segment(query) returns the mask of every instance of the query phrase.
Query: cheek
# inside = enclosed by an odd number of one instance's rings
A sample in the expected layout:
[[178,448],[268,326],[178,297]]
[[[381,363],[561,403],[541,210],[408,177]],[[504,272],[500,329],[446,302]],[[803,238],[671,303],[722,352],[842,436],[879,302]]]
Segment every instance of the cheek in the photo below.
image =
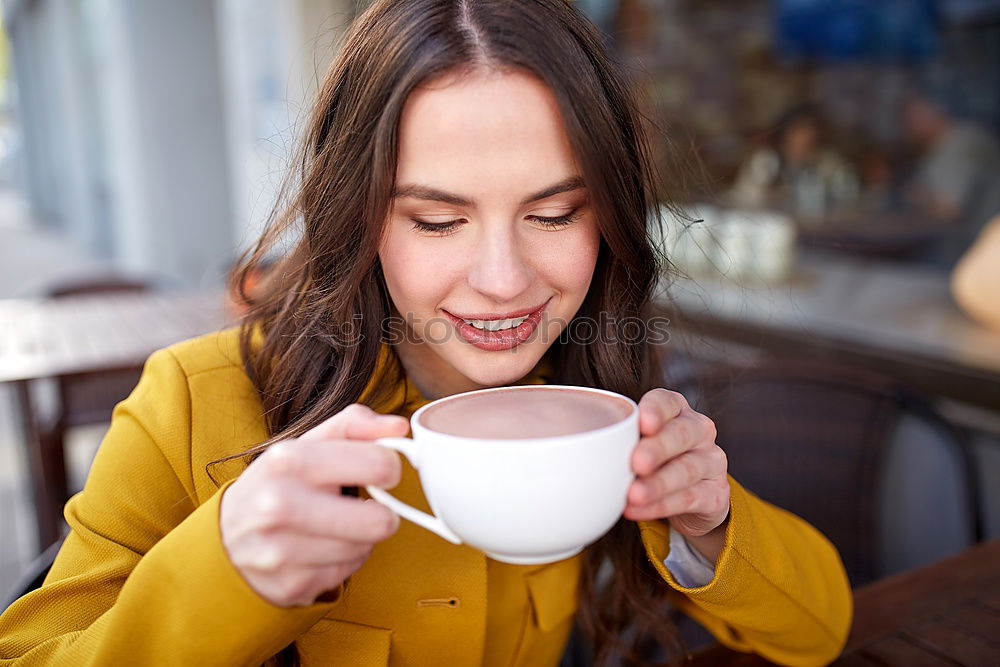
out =
[[600,245],[600,235],[595,224],[589,224],[571,232],[564,232],[558,244],[550,244],[546,250],[543,262],[546,272],[552,283],[560,286],[566,291],[586,290],[590,283],[595,268]]
[[[395,234],[389,233],[381,245],[379,255],[389,295],[397,309],[404,315],[408,312],[416,314],[435,308],[450,282],[447,263],[443,262],[439,254],[432,252],[427,245],[408,238],[406,234]],[[434,275],[433,281],[427,278]]]
[[380,253],[387,289],[391,300],[406,327],[417,339],[432,343],[448,341],[452,330],[452,324],[436,310],[457,280],[453,267],[428,245],[413,239],[407,239],[394,243],[390,242],[383,245]]
[[399,236],[389,231],[383,240],[379,252],[379,256],[388,292],[393,303],[400,312],[407,310],[412,299],[411,292],[416,286],[408,277],[413,273],[409,268],[411,264],[411,260],[405,244],[401,242]]

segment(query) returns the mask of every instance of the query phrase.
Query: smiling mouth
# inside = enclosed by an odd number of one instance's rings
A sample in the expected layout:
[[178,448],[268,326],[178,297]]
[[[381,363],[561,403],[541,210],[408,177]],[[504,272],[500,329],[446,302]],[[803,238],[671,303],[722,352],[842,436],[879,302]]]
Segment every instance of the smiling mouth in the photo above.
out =
[[458,318],[477,329],[489,331],[497,331],[514,328],[518,326],[528,319],[528,315],[522,316],[524,317],[490,320],[485,320]]
[[539,324],[546,308],[550,302],[551,298],[533,309],[517,311],[500,315],[480,314],[460,316],[444,311],[452,320],[460,337],[467,343],[479,348],[490,351],[498,351],[516,347],[528,340]]
[[497,331],[514,328],[521,325],[529,318],[547,305],[548,300],[532,308],[498,314],[480,313],[462,315],[448,312],[453,317],[481,330],[488,331]]

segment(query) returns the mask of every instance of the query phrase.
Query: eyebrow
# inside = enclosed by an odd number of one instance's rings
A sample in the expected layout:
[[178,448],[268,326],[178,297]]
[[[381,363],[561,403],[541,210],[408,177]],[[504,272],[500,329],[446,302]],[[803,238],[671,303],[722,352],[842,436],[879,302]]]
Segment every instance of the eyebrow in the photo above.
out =
[[[475,205],[474,201],[459,195],[442,191],[428,186],[413,184],[394,189],[393,198],[410,197],[424,200],[441,202],[459,206],[471,207]],[[524,198],[519,205],[523,205],[536,202],[558,194],[575,190],[585,187],[584,179],[579,176],[571,176]]]

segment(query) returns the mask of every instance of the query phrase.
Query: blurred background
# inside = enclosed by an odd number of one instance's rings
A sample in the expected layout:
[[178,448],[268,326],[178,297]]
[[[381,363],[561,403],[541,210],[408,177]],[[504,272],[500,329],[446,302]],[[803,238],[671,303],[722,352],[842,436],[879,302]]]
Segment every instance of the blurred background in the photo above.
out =
[[[650,227],[674,264],[658,302],[673,323],[664,383],[682,389],[717,421],[735,476],[754,491],[809,518],[839,545],[855,585],[924,564],[1000,533],[1000,222],[1000,84],[1000,0],[578,0],[632,72],[650,120],[666,205]],[[231,322],[240,305],[224,292],[224,274],[267,219],[319,81],[361,2],[333,0],[4,0],[0,72],[0,590],[9,589],[63,529],[58,508],[81,484],[112,407],[132,386],[142,360],[153,348]]]

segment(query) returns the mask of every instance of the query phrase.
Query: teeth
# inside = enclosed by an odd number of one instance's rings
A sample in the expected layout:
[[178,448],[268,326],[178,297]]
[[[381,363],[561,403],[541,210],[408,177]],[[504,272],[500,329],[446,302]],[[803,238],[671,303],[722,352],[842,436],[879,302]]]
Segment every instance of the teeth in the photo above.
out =
[[491,331],[496,331],[513,328],[518,326],[528,319],[528,315],[521,317],[509,319],[485,321],[483,320],[462,320],[476,328]]

